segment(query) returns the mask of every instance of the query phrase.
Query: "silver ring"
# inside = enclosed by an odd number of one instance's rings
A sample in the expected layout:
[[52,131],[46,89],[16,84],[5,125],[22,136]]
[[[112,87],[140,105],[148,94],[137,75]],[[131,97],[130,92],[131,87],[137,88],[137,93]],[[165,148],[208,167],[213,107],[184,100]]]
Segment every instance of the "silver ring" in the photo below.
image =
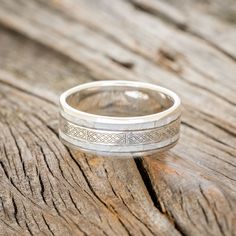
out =
[[165,88],[148,83],[140,82],[113,80],[115,81],[104,81],[92,82],[80,85],[65,91],[60,97],[60,116],[59,135],[62,141],[68,146],[89,152],[101,155],[116,156],[129,156],[130,153],[133,156],[147,155],[151,153],[167,149],[175,145],[179,138],[180,128],[180,118],[181,114],[180,105],[180,98],[173,92]]

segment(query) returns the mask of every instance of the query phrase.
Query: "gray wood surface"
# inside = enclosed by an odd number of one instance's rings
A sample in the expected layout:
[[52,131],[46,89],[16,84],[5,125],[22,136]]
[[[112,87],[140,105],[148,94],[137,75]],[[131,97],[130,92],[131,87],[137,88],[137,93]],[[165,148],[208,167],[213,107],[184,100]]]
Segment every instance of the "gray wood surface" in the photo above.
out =
[[[102,0],[0,0],[0,175],[0,235],[236,235],[236,48],[236,5],[234,0],[221,1],[165,0],[116,0],[112,1]],[[90,81],[104,79],[120,79],[152,82],[172,89],[180,95],[183,102],[183,118],[180,143],[170,151],[153,156],[127,160],[107,159],[70,150],[59,141],[57,132],[58,118],[57,98],[61,92],[75,85]]]

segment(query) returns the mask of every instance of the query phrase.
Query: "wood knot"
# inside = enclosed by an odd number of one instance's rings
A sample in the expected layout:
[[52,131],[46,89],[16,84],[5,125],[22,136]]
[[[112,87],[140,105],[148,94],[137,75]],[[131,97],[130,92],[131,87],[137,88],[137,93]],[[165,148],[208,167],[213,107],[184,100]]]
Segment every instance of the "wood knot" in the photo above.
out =
[[157,60],[156,60],[158,64],[170,71],[180,74],[182,71],[182,67],[180,64],[180,60],[179,60],[182,56],[181,54],[175,51],[168,48],[160,48],[158,51],[157,56]]
[[109,56],[109,59],[113,62],[119,65],[120,66],[124,67],[128,69],[133,69],[133,68],[135,64],[133,62],[129,61],[125,61],[114,58]]

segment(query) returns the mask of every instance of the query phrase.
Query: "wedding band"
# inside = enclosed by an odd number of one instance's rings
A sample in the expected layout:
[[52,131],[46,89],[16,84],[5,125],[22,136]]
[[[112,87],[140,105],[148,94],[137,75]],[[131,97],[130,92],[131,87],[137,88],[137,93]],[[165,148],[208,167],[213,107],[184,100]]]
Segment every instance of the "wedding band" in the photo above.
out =
[[68,146],[92,153],[104,155],[117,156],[130,154],[134,156],[147,155],[154,152],[158,152],[169,148],[175,145],[179,138],[181,109],[180,108],[180,99],[174,92],[162,87],[148,83],[116,80],[110,81],[102,81],[92,82],[80,85],[65,91],[60,97],[60,114],[59,135],[61,140]]

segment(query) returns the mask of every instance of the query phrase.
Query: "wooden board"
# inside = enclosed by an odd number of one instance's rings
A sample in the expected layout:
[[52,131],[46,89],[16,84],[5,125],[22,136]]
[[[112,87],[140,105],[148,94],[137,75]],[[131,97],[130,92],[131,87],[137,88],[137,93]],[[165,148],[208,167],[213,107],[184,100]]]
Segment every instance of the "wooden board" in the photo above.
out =
[[[236,235],[236,223],[236,138],[236,102],[235,21],[223,18],[219,10],[192,7],[195,1],[187,1],[186,9],[190,9],[193,14],[185,16],[185,9],[168,1],[156,1],[116,0],[114,4],[104,0],[64,0],[52,1],[36,0],[28,1],[0,0],[0,127],[0,166],[1,180],[0,197],[1,207],[0,226],[2,235],[154,235]],[[58,118],[57,102],[59,94],[66,89],[84,82],[105,79],[122,79],[152,82],[172,89],[180,95],[183,102],[183,118],[180,143],[169,152],[141,159],[133,159],[123,160],[98,157],[70,150],[59,141],[57,132]],[[219,23],[231,33],[223,44],[213,35]],[[206,27],[197,27],[202,21],[206,22]],[[205,16],[197,21],[197,14]]]

